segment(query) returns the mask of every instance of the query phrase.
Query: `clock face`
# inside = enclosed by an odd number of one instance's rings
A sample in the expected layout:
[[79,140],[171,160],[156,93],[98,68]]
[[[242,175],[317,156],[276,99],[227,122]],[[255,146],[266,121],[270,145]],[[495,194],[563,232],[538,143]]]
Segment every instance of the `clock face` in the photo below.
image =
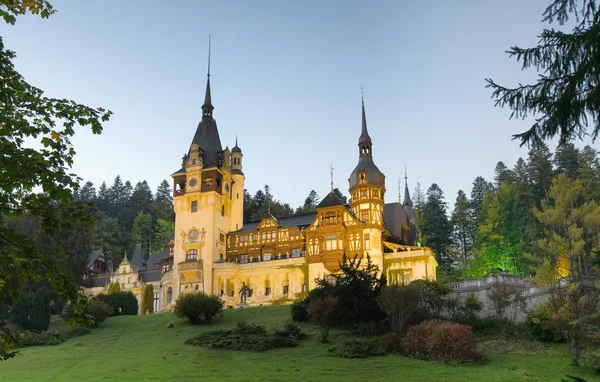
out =
[[191,187],[195,187],[197,185],[198,181],[198,179],[196,178],[191,178],[189,181],[189,186]]
[[230,191],[230,187],[228,183],[226,183],[225,186],[225,191],[228,193]]
[[198,232],[196,230],[192,230],[191,232],[190,230],[189,236],[191,239],[195,239],[198,235]]

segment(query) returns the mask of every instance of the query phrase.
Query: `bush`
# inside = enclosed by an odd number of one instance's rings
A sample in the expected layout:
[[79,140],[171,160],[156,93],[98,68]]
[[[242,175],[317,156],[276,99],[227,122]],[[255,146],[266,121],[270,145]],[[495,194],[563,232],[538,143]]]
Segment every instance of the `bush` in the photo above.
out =
[[48,329],[50,321],[50,309],[48,295],[45,288],[39,288],[34,291],[27,289],[22,292],[20,300],[16,301],[12,306],[9,317],[10,322],[14,323],[24,330],[31,330],[37,332],[42,332]]
[[113,282],[109,284],[108,290],[108,294],[117,293],[121,292],[120,284],[117,282]]
[[305,301],[295,301],[291,306],[291,312],[292,320],[296,322],[305,322],[309,321],[308,303],[304,300]]
[[305,337],[305,334],[300,327],[296,323],[292,322],[286,322],[281,330],[275,330],[276,334],[283,337],[287,337],[293,339],[301,339]]
[[184,293],[179,295],[174,308],[175,315],[181,318],[186,318],[193,324],[206,323],[210,321],[216,316],[222,313],[223,309],[224,303],[218,296],[212,295],[208,295],[203,292],[194,292],[190,293]]
[[399,334],[392,332],[381,335],[378,339],[379,345],[383,348],[385,352],[390,353],[400,353],[402,350],[402,338]]
[[113,312],[113,308],[109,305],[102,301],[98,300],[91,300],[86,308],[86,313],[92,317],[94,321],[94,327],[97,327],[110,316]]
[[477,350],[478,339],[472,332],[470,327],[456,323],[446,321],[432,320],[409,328],[405,337],[402,343],[402,347],[408,355],[418,358],[426,358],[446,362],[471,362],[480,359],[480,355]]
[[329,329],[337,324],[342,311],[339,302],[339,298],[330,295],[325,297],[311,299],[309,303],[308,309],[310,316],[314,322],[320,326],[321,330],[321,336],[320,341],[327,344],[328,340]]
[[86,328],[77,326],[66,325],[64,320],[59,316],[53,316],[48,330],[40,333],[36,333],[28,331],[20,334],[17,343],[17,347],[40,346],[45,345],[50,346],[59,344],[70,338],[72,338],[87,334],[91,330]]
[[244,321],[240,321],[234,330],[217,330],[205,332],[197,336],[186,341],[186,344],[218,349],[258,352],[262,352],[272,349],[290,347],[294,347],[298,345],[296,341],[289,337],[277,335],[269,335],[263,325],[253,324],[249,324]]
[[587,349],[583,351],[581,356],[579,362],[582,367],[590,369],[596,371],[594,372],[600,373],[600,349],[596,348],[594,349]]
[[386,315],[390,328],[394,333],[403,334],[408,323],[417,312],[420,300],[420,296],[419,291],[409,285],[403,286],[392,285],[383,288],[379,300],[379,306]]
[[358,339],[353,339],[345,341],[335,349],[335,354],[341,357],[346,358],[366,358],[370,356],[382,355],[385,354],[385,350],[380,346],[380,344],[372,340]]
[[103,302],[107,304],[113,308],[111,316],[128,315],[138,315],[138,302],[135,296],[130,292],[113,292],[115,293],[104,294],[100,294],[94,297],[93,300],[98,300]]
[[548,311],[548,306],[544,304],[538,306],[527,314],[525,325],[529,334],[535,339],[544,342],[560,342],[565,340],[564,335],[560,332],[550,327],[550,322],[549,324],[550,317]]

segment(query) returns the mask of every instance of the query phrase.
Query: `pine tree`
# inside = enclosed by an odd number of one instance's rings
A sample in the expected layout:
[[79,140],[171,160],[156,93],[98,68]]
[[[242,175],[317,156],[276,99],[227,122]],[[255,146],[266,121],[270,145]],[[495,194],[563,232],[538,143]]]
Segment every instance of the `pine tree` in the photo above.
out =
[[489,182],[485,180],[482,176],[477,176],[474,181],[472,186],[472,190],[470,196],[471,210],[472,220],[477,227],[481,221],[481,210],[485,195],[488,193],[493,191],[493,185]]
[[454,262],[449,248],[452,243],[452,226],[447,215],[447,207],[442,190],[434,182],[427,191],[427,200],[421,209],[423,223],[422,228],[424,244],[433,250],[441,270],[447,272],[450,270]]
[[74,200],[86,202],[95,202],[97,197],[96,192],[96,190],[92,182],[88,181],[78,190],[74,194]]
[[559,175],[563,173],[570,177],[577,180],[580,176],[580,172],[579,159],[580,153],[578,149],[571,143],[565,143],[558,146],[555,151],[554,158],[555,174]]
[[537,205],[539,206],[539,201],[547,198],[547,193],[551,183],[554,172],[552,166],[552,156],[546,144],[542,142],[534,143],[528,154],[527,171],[530,182],[534,189],[534,198],[538,201]]
[[163,251],[165,247],[168,243],[174,236],[175,226],[174,222],[162,219],[158,219],[154,233],[152,243],[152,252],[159,252]]
[[423,206],[426,201],[426,197],[421,185],[419,182],[417,182],[413,193],[413,204],[415,208],[419,209]]
[[544,29],[537,46],[525,49],[514,46],[507,52],[522,62],[522,69],[533,68],[542,73],[535,84],[524,84],[514,88],[506,88],[487,78],[488,86],[492,88],[496,106],[508,106],[512,111],[511,117],[522,118],[535,114],[534,123],[528,131],[513,136],[514,139],[520,139],[521,145],[558,136],[561,144],[575,138],[583,138],[588,132],[588,125],[593,125],[590,134],[594,141],[600,130],[600,93],[598,89],[599,68],[597,51],[598,31],[600,24],[600,14],[595,0],[552,0],[550,5],[545,9],[543,21],[551,23],[555,21],[562,25],[569,20],[570,16],[575,16],[576,22],[571,33],[550,29]]
[[499,187],[500,183],[504,182],[508,183],[512,183],[514,179],[514,173],[501,161],[499,161],[496,166],[494,171],[495,175],[494,179],[496,188],[497,187]]
[[460,251],[462,258],[463,267],[467,267],[467,262],[471,254],[471,249],[474,235],[473,230],[473,223],[471,219],[470,208],[470,204],[465,194],[462,190],[458,190],[456,201],[455,203],[451,221],[453,226],[454,236],[454,241]]
[[112,210],[111,201],[110,189],[107,187],[106,182],[102,182],[102,183],[98,190],[97,197],[97,203],[100,210],[102,212],[108,216],[112,216],[111,214]]
[[156,214],[156,219],[163,219],[169,221],[174,221],[173,198],[171,188],[168,181],[165,178],[160,184],[157,189],[155,196]]
[[143,212],[139,212],[136,217],[133,224],[133,230],[132,228],[134,238],[137,243],[149,243],[153,241],[154,228],[152,222],[152,216]]
[[579,157],[579,167],[580,179],[583,185],[583,197],[585,201],[595,201],[596,203],[600,203],[600,161],[598,153],[596,150],[589,146],[585,146],[582,150]]
[[32,303],[30,307],[30,328],[32,331],[41,332],[48,330],[50,322],[50,302],[48,297],[48,293],[46,288],[37,288],[33,296]]

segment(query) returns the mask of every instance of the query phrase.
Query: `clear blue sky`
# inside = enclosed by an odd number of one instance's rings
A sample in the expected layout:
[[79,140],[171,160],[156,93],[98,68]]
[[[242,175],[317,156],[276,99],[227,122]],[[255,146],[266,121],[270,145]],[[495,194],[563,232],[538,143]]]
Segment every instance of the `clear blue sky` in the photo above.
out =
[[510,136],[527,128],[528,122],[509,120],[510,110],[495,108],[483,78],[490,77],[507,86],[535,78],[535,73],[522,73],[518,64],[503,52],[513,45],[533,46],[542,27],[541,15],[549,0],[423,1],[317,1],[247,1],[53,0],[57,13],[46,21],[36,17],[21,17],[15,26],[0,25],[5,45],[18,53],[17,67],[29,82],[45,90],[48,96],[66,98],[110,109],[115,113],[100,137],[80,128],[74,141],[77,153],[74,172],[99,187],[104,179],[109,186],[117,174],[134,183],[145,178],[154,191],[161,180],[178,170],[200,120],[206,79],[208,34],[212,34],[211,82],[214,111],[223,145],[233,146],[236,133],[242,150],[246,187],[251,193],[268,184],[276,198],[298,207],[312,188],[323,198],[329,190],[329,165],[333,162],[335,185],[347,194],[348,178],[358,159],[357,143],[361,125],[361,84],[364,88],[367,119],[376,163],[387,177],[386,202],[397,200],[397,180],[408,166],[410,190],[419,182],[425,187],[438,182],[452,207],[458,188],[470,193],[472,181],[479,174],[491,180],[496,162],[502,160],[512,167],[518,157],[527,154]]

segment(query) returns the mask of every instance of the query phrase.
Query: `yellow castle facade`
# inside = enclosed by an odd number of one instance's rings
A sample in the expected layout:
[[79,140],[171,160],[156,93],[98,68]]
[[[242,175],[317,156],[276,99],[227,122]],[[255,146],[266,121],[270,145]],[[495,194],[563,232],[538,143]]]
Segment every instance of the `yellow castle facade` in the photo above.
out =
[[[342,200],[333,190],[316,206],[316,212],[298,216],[279,218],[268,213],[259,221],[244,223],[244,191],[243,154],[236,141],[234,149],[222,148],[212,104],[209,73],[201,120],[179,170],[172,174],[175,221],[174,238],[164,253],[153,254],[144,262],[139,245],[130,262],[126,257],[114,274],[110,269],[107,275],[93,274],[86,278],[86,292],[90,295],[105,292],[109,282],[120,282],[123,291],[131,289],[139,298],[145,284],[153,283],[155,292],[155,311],[171,310],[180,293],[199,291],[220,296],[228,308],[241,307],[239,292],[244,282],[248,289],[246,306],[256,306],[292,300],[299,294],[315,287],[317,278],[326,278],[339,271],[339,263],[343,257],[366,256],[385,274],[389,283],[405,284],[417,279],[435,279],[437,263],[431,250],[420,246],[420,235],[407,185],[403,202],[385,203],[385,176],[376,166],[373,158],[372,141],[367,129],[364,100],[362,104],[362,127],[358,142],[358,163],[349,178],[349,203]],[[95,260],[89,260],[96,267]]]

